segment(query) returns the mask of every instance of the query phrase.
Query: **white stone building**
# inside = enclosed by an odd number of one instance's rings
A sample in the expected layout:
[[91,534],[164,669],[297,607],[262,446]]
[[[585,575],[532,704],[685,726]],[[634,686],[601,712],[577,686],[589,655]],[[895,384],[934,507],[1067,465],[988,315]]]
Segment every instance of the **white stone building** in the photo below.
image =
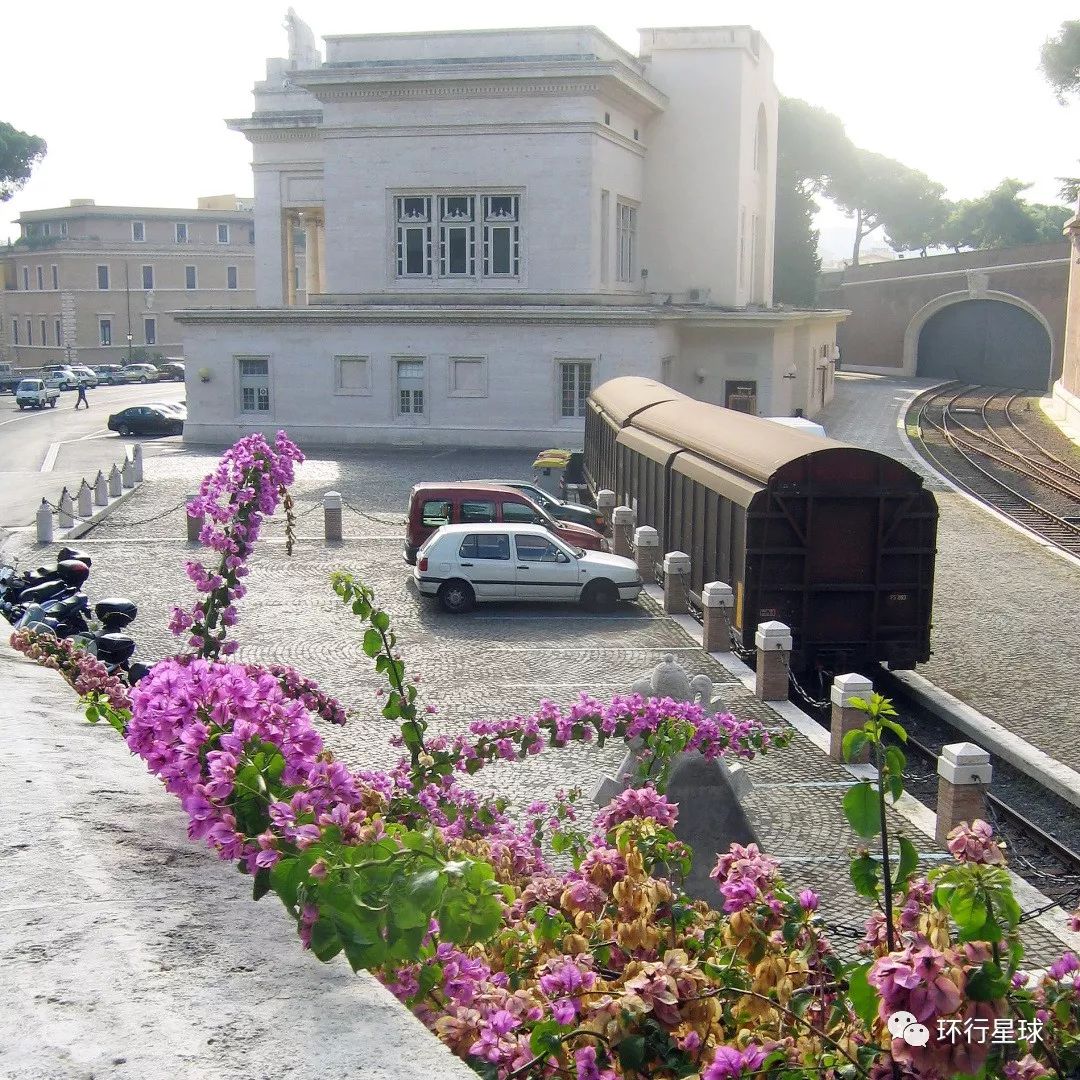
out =
[[[651,375],[697,397],[769,415],[812,414],[831,396],[836,324],[844,313],[777,310],[771,305],[777,101],[770,50],[758,32],[746,26],[643,30],[636,57],[592,27],[330,36],[322,63],[309,30],[293,17],[289,60],[270,60],[250,118],[229,122],[254,145],[257,307],[239,312],[181,312],[189,371],[187,439],[220,442],[249,431],[286,427],[301,444],[396,443],[545,446],[579,444],[589,387],[620,374]],[[299,223],[306,237],[302,289],[294,239]]]

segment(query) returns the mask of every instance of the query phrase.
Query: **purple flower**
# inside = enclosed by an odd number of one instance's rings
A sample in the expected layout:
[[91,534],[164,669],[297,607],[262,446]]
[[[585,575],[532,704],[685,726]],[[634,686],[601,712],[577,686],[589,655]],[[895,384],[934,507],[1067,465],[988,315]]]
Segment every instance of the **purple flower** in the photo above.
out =
[[812,912],[817,910],[819,906],[819,897],[813,890],[807,889],[799,893],[799,905],[805,912]]

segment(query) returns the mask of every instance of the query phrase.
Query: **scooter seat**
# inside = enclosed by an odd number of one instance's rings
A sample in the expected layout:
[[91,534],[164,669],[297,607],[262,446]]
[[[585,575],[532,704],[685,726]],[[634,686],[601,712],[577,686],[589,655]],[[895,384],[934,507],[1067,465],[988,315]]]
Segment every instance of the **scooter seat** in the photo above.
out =
[[35,603],[41,604],[50,599],[57,598],[71,590],[71,586],[60,580],[56,579],[40,583],[22,591],[18,598],[18,603],[23,606]]
[[137,614],[137,607],[135,603],[125,598],[115,597],[109,597],[97,602],[94,607],[95,614],[110,630],[119,629],[133,621]]
[[60,548],[57,554],[57,561],[73,560],[77,560],[84,563],[88,566],[92,566],[92,559],[88,552],[71,547],[66,546]]
[[128,635],[119,633],[109,633],[96,636],[97,657],[107,664],[123,664],[131,657],[135,650],[136,644],[133,638]]

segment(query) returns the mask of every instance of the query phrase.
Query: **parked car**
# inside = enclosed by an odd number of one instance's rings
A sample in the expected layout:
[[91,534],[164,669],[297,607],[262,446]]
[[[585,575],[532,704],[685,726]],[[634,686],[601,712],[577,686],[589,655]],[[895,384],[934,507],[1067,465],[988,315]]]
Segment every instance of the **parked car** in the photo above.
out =
[[184,425],[183,419],[158,407],[146,405],[130,407],[110,416],[107,425],[110,430],[118,432],[121,436],[134,435],[165,435],[182,434]]
[[16,388],[15,399],[20,410],[30,407],[35,408],[43,408],[47,405],[54,408],[56,407],[60,394],[59,390],[53,387],[47,386],[45,380],[33,378],[35,379],[23,379]]
[[158,381],[159,375],[158,370],[154,365],[146,363],[127,364],[122,370],[123,381],[129,383],[146,383]]
[[187,410],[184,404],[176,402],[151,402],[149,408],[156,408],[178,417],[184,421],[187,417]]
[[78,386],[79,378],[69,367],[59,367],[44,371],[43,378],[46,386],[63,391],[73,389]]
[[83,365],[73,365],[70,369],[78,380],[79,384],[92,388],[96,387],[99,382],[97,375],[90,367]]
[[419,483],[411,489],[403,556],[408,563],[414,563],[418,549],[434,530],[449,524],[472,524],[482,522],[505,522],[544,526],[567,543],[590,550],[606,550],[607,545],[602,535],[593,529],[567,522],[559,522],[521,492],[505,486],[480,484],[472,482]]
[[159,375],[161,379],[181,382],[185,381],[185,366],[183,362],[177,361],[169,361],[159,365]]
[[557,520],[583,525],[601,532],[607,530],[607,523],[603,515],[593,508],[578,504],[569,503],[557,498],[533,482],[512,480],[484,480],[475,482],[481,484],[492,484],[512,488],[520,491]]
[[605,552],[583,550],[540,526],[505,522],[449,525],[441,528],[420,547],[412,576],[421,594],[437,597],[445,611],[458,614],[469,610],[479,601],[535,600],[545,602],[580,602],[592,610],[612,610],[618,601],[636,599],[643,584],[634,561]]
[[97,376],[100,385],[110,385],[117,384],[123,381],[122,368],[120,365],[97,365],[92,369]]

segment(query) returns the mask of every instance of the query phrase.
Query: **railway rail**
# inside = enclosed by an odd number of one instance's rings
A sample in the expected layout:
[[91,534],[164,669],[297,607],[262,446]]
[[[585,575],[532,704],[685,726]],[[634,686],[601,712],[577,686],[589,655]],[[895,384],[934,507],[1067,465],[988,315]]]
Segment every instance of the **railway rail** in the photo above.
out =
[[917,439],[927,459],[956,485],[1064,551],[1080,557],[1080,467],[1056,453],[1026,431],[1014,411],[1017,401],[1027,395],[1019,391],[954,383],[933,389],[916,401],[912,408]]

